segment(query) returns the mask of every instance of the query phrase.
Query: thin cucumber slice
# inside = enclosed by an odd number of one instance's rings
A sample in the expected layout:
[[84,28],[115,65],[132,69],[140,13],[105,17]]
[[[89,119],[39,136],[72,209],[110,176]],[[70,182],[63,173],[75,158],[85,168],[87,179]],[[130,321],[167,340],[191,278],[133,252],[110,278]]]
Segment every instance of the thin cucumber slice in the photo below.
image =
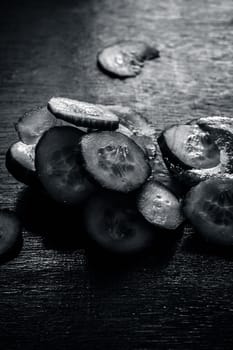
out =
[[88,197],[95,187],[87,180],[82,164],[82,158],[80,154],[80,150],[79,143],[83,133],[76,128],[67,126],[50,128],[40,139],[36,147],[35,166],[38,177],[41,183],[51,198],[63,204],[72,205],[78,204]]
[[174,230],[178,228],[184,220],[181,210],[181,203],[177,197],[165,186],[157,181],[151,180],[144,185],[139,193],[137,203],[138,209],[148,222],[163,229]]
[[145,42],[141,41],[131,41],[123,41],[111,46],[107,47],[100,52],[97,57],[99,66],[106,72],[111,75],[118,76],[116,77],[123,78],[134,77],[140,73],[145,61],[159,57],[159,51],[155,48]]
[[9,148],[6,154],[5,163],[6,167],[11,175],[17,180],[27,185],[31,185],[36,183],[35,158],[35,144],[28,145],[20,141],[19,141],[12,144]]
[[49,100],[48,104],[48,108],[55,116],[75,125],[90,128],[106,130],[113,130],[117,128],[119,124],[119,118],[113,113],[104,108],[99,105],[79,101],[67,98],[58,97],[54,97]]
[[81,149],[85,167],[88,172],[96,182],[97,182],[104,188],[121,192],[129,192],[135,190],[143,184],[149,176],[151,172],[151,169],[145,154],[141,148],[130,138],[120,133],[108,131],[102,131],[88,134],[83,137],[81,141]]
[[29,111],[22,117],[18,121],[15,126],[17,132],[20,140],[27,144],[33,144],[37,143],[39,139],[45,131],[57,124],[56,118],[48,111],[47,107],[38,107]]

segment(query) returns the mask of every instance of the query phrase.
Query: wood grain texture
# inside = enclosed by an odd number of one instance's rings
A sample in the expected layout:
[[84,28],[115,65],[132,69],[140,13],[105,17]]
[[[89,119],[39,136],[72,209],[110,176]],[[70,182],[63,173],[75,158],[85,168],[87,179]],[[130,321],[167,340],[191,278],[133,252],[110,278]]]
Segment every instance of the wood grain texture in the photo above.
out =
[[[1,281],[0,292],[0,349],[141,349],[232,349],[233,343],[232,325],[233,319],[232,275],[233,271],[232,254],[213,249],[199,241],[187,225],[183,235],[168,244],[167,248],[156,249],[131,264],[123,262],[113,265],[102,256],[94,256],[90,253],[77,216],[50,205],[43,197],[19,184],[7,173],[4,163],[5,151],[16,138],[14,124],[25,111],[37,105],[45,105],[49,98],[60,95],[96,103],[129,105],[153,123],[157,131],[175,122],[183,122],[202,116],[219,114],[231,117],[233,101],[233,5],[232,0],[194,0],[120,0],[116,1],[102,0],[70,1],[62,0],[37,2],[16,1],[2,7],[0,49],[0,186],[1,206],[16,209],[24,224],[24,242],[20,254],[14,259],[0,266]],[[98,50],[123,38],[145,39],[156,44],[161,52],[161,58],[146,63],[142,73],[135,78],[125,80],[113,79],[99,71],[96,65],[96,55]]]

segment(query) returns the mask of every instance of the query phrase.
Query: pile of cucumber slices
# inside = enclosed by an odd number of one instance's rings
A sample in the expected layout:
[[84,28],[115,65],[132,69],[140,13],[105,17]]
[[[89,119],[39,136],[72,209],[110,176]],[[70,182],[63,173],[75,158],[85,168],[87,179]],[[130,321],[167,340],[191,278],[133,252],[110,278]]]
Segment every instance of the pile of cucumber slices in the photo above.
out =
[[[162,132],[153,142],[159,146],[165,163],[171,175],[183,188],[183,196],[178,196],[175,189],[165,185],[162,181],[158,181],[156,171],[153,167],[154,161],[148,151],[145,141],[141,142],[139,137],[135,137],[134,132],[126,127],[114,111],[105,106],[59,97],[52,97],[47,106],[31,110],[18,120],[16,127],[19,140],[9,147],[6,156],[6,168],[19,181],[30,186],[35,186],[45,193],[48,197],[62,205],[83,208],[86,231],[90,238],[100,247],[115,253],[136,253],[152,245],[158,231],[164,230],[173,231],[177,230],[186,218],[192,223],[196,231],[210,242],[225,245],[233,245],[233,164],[232,160],[233,144],[233,123],[231,118],[219,117],[204,118],[185,124],[173,125]],[[15,243],[19,236],[14,228],[6,250]],[[0,216],[4,215],[8,218],[9,214],[2,210]],[[18,233],[20,225],[15,225]]]

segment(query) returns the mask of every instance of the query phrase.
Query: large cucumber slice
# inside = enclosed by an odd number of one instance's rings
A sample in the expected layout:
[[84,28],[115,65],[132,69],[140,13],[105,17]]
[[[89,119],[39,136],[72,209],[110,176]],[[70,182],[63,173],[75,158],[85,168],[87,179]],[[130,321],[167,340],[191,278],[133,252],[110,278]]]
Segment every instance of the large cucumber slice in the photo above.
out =
[[81,141],[81,148],[85,166],[90,175],[102,186],[107,189],[114,190],[121,192],[129,192],[134,190],[141,186],[146,180],[150,174],[151,171],[150,166],[143,150],[131,139],[125,135],[117,132],[105,131],[86,134]]
[[85,224],[87,232],[90,238],[103,248],[114,253],[129,254],[141,251],[150,246],[156,235],[156,233],[152,226],[147,223],[136,209],[134,203],[127,197],[125,195],[113,193],[102,193],[90,198],[85,208]]
[[79,142],[83,134],[79,129],[67,126],[50,128],[40,139],[36,147],[35,165],[38,176],[39,179],[45,189],[52,198],[58,202],[70,205],[78,204],[82,201],[87,198],[89,194],[93,191],[93,186],[87,179],[82,164],[82,159],[80,152]]

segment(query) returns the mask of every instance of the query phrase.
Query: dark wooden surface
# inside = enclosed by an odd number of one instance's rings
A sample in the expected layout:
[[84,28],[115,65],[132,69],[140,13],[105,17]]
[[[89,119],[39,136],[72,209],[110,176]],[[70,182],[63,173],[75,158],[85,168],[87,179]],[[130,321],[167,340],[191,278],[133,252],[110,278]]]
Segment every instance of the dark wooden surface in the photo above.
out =
[[[159,253],[155,251],[132,263],[111,265],[107,260],[102,264],[97,263],[101,258],[90,255],[83,239],[75,238],[73,233],[82,231],[78,218],[51,206],[42,198],[14,180],[7,172],[4,165],[4,158],[7,148],[16,138],[13,124],[26,111],[35,106],[45,104],[52,95],[60,95],[92,102],[130,106],[142,109],[145,117],[152,122],[158,131],[169,124],[179,121],[187,121],[201,116],[218,114],[232,116],[233,102],[233,0],[168,0],[125,0],[47,1],[37,2],[16,1],[1,5],[0,58],[0,189],[1,207],[16,209],[24,223],[24,243],[19,255],[14,259],[0,266],[0,348],[5,350],[12,349],[173,349],[233,349],[233,262],[232,255],[212,249],[199,241],[188,227],[172,246]],[[161,59],[146,63],[142,73],[134,79],[121,80],[109,78],[96,68],[96,54],[99,49],[118,40],[132,37],[149,40],[156,43],[161,52]]]

